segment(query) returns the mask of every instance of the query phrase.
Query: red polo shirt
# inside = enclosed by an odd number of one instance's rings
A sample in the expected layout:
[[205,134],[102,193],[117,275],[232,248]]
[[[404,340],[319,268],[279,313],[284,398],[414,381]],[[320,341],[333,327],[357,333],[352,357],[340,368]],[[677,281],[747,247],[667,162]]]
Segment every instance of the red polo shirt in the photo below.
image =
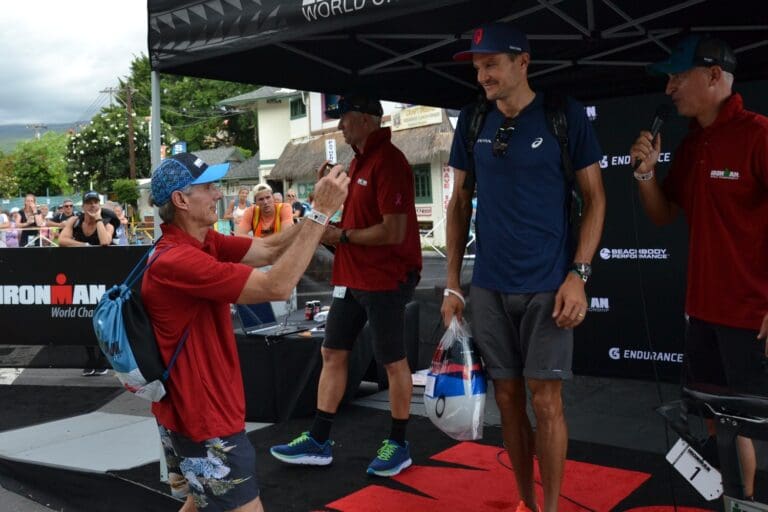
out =
[[245,421],[245,401],[238,354],[234,337],[229,304],[237,300],[253,268],[239,263],[252,243],[249,238],[225,236],[210,229],[203,244],[172,224],[162,224],[163,236],[156,251],[174,246],[161,255],[143,275],[142,299],[152,322],[163,360],[169,362],[184,331],[189,326],[190,332],[166,383],[168,394],[161,402],[152,404],[152,411],[161,425],[197,441],[233,434],[243,430]]
[[689,246],[686,309],[688,314],[706,321],[733,327],[757,330],[768,309],[768,118],[745,110],[740,94],[733,94],[723,106],[713,124],[703,129],[694,119],[686,137],[676,152],[670,173],[663,185],[666,196],[682,207],[687,216],[689,231]]
[[421,269],[422,261],[419,230],[415,211],[414,180],[411,168],[402,152],[391,143],[391,132],[389,128],[382,128],[367,136],[363,153],[354,148],[356,155],[351,163],[349,172],[351,181],[348,195],[344,204],[341,225],[341,229],[360,229],[382,223],[384,214],[405,214],[407,218],[406,234],[402,243],[376,246],[366,246],[354,244],[339,244],[335,254],[331,284],[369,291],[394,290],[405,279],[408,272]]

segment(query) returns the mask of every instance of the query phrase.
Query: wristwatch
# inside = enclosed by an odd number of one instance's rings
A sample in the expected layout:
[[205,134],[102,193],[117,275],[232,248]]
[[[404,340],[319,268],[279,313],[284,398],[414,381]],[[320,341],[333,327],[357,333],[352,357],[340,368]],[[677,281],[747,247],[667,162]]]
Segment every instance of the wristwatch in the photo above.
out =
[[305,215],[305,219],[313,221],[324,226],[328,224],[329,220],[329,216],[320,212],[316,210],[313,210]]
[[576,274],[581,278],[584,283],[586,283],[590,277],[592,273],[592,266],[588,263],[584,263],[574,262],[570,270],[572,272]]
[[344,243],[342,244],[351,243],[349,239],[347,234],[347,230],[342,230],[339,240],[339,243]]

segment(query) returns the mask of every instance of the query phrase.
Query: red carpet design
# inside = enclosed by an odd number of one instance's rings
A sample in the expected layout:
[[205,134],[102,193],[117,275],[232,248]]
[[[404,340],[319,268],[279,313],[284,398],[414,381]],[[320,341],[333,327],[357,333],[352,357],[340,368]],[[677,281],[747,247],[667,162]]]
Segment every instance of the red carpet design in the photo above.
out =
[[[519,500],[512,473],[497,460],[499,448],[468,442],[464,442],[434,455],[432,459],[440,462],[459,464],[467,468],[442,468],[414,466],[392,480],[413,488],[414,494],[376,485],[371,485],[327,505],[331,509],[346,512],[380,512],[396,510],[402,512],[496,512],[502,510],[514,510]],[[558,509],[564,512],[589,510],[598,511],[610,511],[652,476],[647,473],[613,468],[580,462],[566,461],[564,482]],[[672,511],[672,506],[635,508],[632,512],[661,512]],[[698,512],[704,509],[678,507],[678,512]],[[506,453],[501,456],[501,463],[509,465]],[[540,482],[537,465],[535,469],[536,478]],[[541,500],[541,487],[537,486],[539,494]]]

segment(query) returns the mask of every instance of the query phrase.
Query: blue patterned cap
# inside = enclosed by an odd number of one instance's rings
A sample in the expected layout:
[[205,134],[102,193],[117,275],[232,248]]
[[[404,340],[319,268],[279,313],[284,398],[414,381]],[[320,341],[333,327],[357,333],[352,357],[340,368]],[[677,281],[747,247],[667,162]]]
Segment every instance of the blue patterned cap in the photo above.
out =
[[169,201],[174,191],[183,189],[190,185],[203,184],[218,181],[225,176],[229,169],[229,164],[209,166],[201,159],[192,153],[180,153],[163,160],[156,170],[152,174],[151,184],[152,200],[155,205],[161,206]]

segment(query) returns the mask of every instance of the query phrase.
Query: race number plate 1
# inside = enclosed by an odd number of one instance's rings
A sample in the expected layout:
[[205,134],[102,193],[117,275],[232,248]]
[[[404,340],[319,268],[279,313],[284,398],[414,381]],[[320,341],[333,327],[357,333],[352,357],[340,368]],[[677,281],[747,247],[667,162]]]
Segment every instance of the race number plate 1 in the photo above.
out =
[[666,456],[667,461],[672,464],[675,469],[708,501],[716,500],[723,494],[722,479],[721,474],[715,469],[702,457],[682,439],[679,439]]

